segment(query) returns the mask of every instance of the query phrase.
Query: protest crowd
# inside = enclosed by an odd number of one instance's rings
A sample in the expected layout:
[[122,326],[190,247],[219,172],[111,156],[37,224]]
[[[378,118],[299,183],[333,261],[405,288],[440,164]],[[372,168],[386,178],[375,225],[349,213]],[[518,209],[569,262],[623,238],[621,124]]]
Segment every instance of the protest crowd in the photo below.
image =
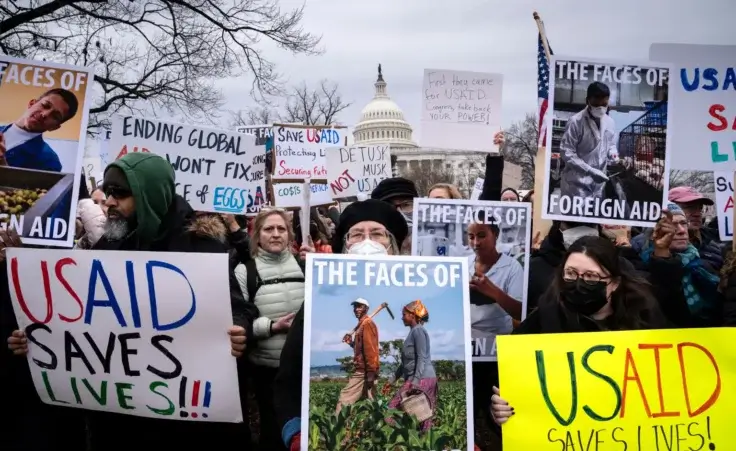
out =
[[[514,344],[532,343],[549,354],[565,337],[626,336],[640,332],[710,337],[736,325],[736,253],[719,232],[718,219],[705,219],[704,208],[715,203],[692,186],[671,186],[661,178],[669,154],[651,152],[645,165],[637,158],[647,140],[639,140],[630,153],[622,136],[614,139],[613,96],[607,85],[596,80],[583,89],[586,103],[570,116],[554,157],[562,169],[556,181],[547,173],[524,195],[504,183],[506,134],[496,128],[489,133],[481,183],[474,197],[449,180],[424,189],[398,173],[388,145],[349,146],[342,127],[266,123],[268,139],[241,131],[215,130],[129,116],[112,118],[112,151],[99,180],[89,183],[73,158],[62,159],[59,141],[43,140],[90,107],[83,88],[40,90],[20,118],[0,129],[0,178],[0,244],[0,334],[5,345],[0,355],[0,404],[6,408],[0,451],[105,451],[235,447],[238,451],[377,450],[435,451],[523,449],[524,435],[536,433],[529,419],[522,434],[513,422],[543,414],[518,408],[517,400],[542,397],[563,429],[573,421],[578,404],[574,357],[569,353],[573,417],[566,423],[549,398],[543,352],[514,355]],[[350,315],[350,330],[339,324],[341,342],[324,352],[342,352],[340,387],[322,406],[307,393],[312,382],[332,382],[314,362],[318,321],[332,322],[333,305],[324,308],[340,287],[352,284],[364,291],[339,303]],[[447,358],[433,325],[450,317],[438,307],[450,290],[436,296],[414,295],[410,275],[443,289],[457,276],[459,354]],[[585,355],[579,367],[615,388],[619,407],[636,382],[651,420],[656,402],[648,403],[630,351],[617,348],[615,357],[626,364],[623,391]],[[708,354],[718,377],[717,388],[701,409],[710,408],[718,399],[734,401],[734,357]],[[693,340],[677,344],[688,411],[692,410],[681,347],[706,349]],[[707,367],[699,364],[688,386],[704,399]],[[629,69],[655,86],[667,67]],[[527,398],[505,385],[539,377],[541,388],[530,385]],[[556,377],[567,370],[560,352],[546,370]],[[450,382],[458,388],[458,406],[443,406]],[[363,421],[346,423],[358,412],[380,425],[361,431]],[[275,191],[294,194],[294,204],[280,205]],[[578,441],[555,449],[601,450]],[[537,365],[512,374],[514,358]],[[596,421],[606,421],[580,400],[580,410]],[[647,188],[637,188],[634,175],[646,172]],[[377,298],[394,289],[402,303]],[[30,180],[54,180],[43,188],[26,184]],[[565,443],[551,432],[544,426],[549,443]],[[598,343],[600,352],[614,355],[614,346]],[[400,270],[386,269],[402,259],[409,263]],[[386,334],[387,315],[399,327]],[[385,88],[380,65],[376,93]],[[623,227],[624,233],[613,233],[608,221]],[[332,192],[328,201],[313,202],[315,197]],[[611,67],[598,65],[590,73],[603,73]],[[15,65],[46,64],[8,59]],[[724,409],[712,420],[722,426]],[[572,60],[559,67],[586,65]],[[661,385],[658,405],[665,411]]]

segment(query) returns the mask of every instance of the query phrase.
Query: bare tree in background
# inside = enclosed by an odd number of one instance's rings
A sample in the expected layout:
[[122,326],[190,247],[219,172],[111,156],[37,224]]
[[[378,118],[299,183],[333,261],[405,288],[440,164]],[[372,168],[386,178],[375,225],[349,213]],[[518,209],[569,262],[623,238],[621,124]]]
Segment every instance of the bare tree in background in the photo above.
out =
[[442,164],[439,164],[439,160],[436,160],[437,164],[430,165],[428,161],[421,161],[400,168],[398,172],[400,176],[408,179],[414,182],[416,188],[420,196],[427,196],[431,187],[438,183],[446,183],[455,184],[455,175],[451,169],[447,168]]
[[528,113],[523,120],[513,123],[509,128],[504,131],[505,139],[505,145],[502,151],[505,159],[522,167],[522,177],[520,189],[533,189],[534,185],[535,169],[535,160],[537,152],[538,136],[538,119],[536,113]]
[[307,86],[306,82],[292,87],[286,93],[282,108],[266,106],[261,106],[235,112],[232,116],[231,125],[235,126],[244,125],[269,124],[273,122],[292,123],[300,123],[306,125],[339,125],[336,117],[353,103],[344,101],[340,93],[338,84],[327,80],[321,80],[317,89],[312,89]]
[[306,83],[295,87],[288,96],[284,108],[284,113],[280,116],[281,122],[294,123],[301,123],[305,125],[337,125],[337,115],[352,104],[344,102],[339,91],[338,84],[327,80],[322,80],[316,89],[309,88]]
[[690,186],[705,194],[713,194],[715,191],[713,172],[682,170],[670,170],[670,187],[686,186]]
[[276,120],[275,113],[272,109],[265,107],[257,107],[250,109],[237,111],[233,113],[230,123],[232,129],[239,126],[271,124]]
[[252,77],[251,94],[257,97],[278,94],[281,88],[280,77],[259,43],[263,38],[277,47],[295,54],[317,54],[320,38],[302,29],[303,7],[285,11],[281,9],[278,0],[142,0],[62,0],[10,1],[0,2],[0,51],[10,56],[39,59],[94,68],[98,91],[90,115],[90,131],[109,126],[108,116],[113,113],[134,114],[165,111],[173,115],[184,114],[188,121],[213,121],[217,110],[223,103],[223,95],[214,85],[215,80],[244,75]]

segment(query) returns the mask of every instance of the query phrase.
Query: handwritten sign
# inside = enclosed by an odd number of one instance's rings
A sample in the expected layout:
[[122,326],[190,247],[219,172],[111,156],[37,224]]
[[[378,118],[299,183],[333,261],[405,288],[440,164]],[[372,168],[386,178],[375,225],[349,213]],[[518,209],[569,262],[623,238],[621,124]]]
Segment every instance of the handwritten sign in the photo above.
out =
[[355,200],[360,193],[371,193],[381,180],[391,177],[390,147],[387,143],[368,146],[340,147],[328,148],[326,158],[328,170],[327,177],[331,195],[333,199],[348,200]]
[[176,191],[189,202],[194,210],[211,212],[255,215],[265,201],[265,155],[262,148],[255,145],[254,137],[233,132],[172,123],[128,116],[114,116],[113,121],[113,131],[110,145],[113,152],[117,153],[115,160],[130,152],[151,152],[166,158],[176,171]]
[[672,139],[672,155],[670,161],[671,169],[715,171],[736,171],[736,68],[734,64],[736,57],[736,46],[693,45],[689,44],[653,44],[650,48],[650,60],[674,63],[676,75],[670,87],[667,116],[670,126],[668,132]]
[[227,330],[232,324],[229,290],[227,254],[84,251],[13,248],[8,250],[8,277],[14,310],[20,328],[25,331],[29,344],[28,362],[38,395],[47,404],[127,414],[146,417],[196,421],[238,422],[242,420],[235,358],[231,356]]
[[429,147],[483,151],[496,151],[498,147],[493,144],[493,135],[501,129],[502,121],[502,101],[503,75],[497,74],[444,70],[425,69],[422,93],[422,146]]
[[731,347],[736,337],[736,329],[714,329],[614,332],[507,336],[499,337],[499,366],[502,397],[518,412],[504,425],[503,446],[506,451],[586,450],[593,451],[631,450],[636,451],[733,449],[736,443],[733,432],[733,407],[736,403],[736,392],[732,383],[736,380],[736,364]]
[[720,237],[720,241],[729,241],[733,240],[733,210],[734,206],[733,193],[733,172],[727,172],[719,171],[714,173],[714,179],[716,191],[715,199]]
[[[301,208],[303,201],[303,183],[277,183],[273,185],[274,201],[274,206],[281,208]],[[330,195],[329,189],[327,184],[315,184],[313,183],[309,185],[311,189],[310,202],[310,206],[319,206],[333,204],[334,202]]]
[[344,129],[330,128],[311,128],[280,125],[274,125],[275,157],[275,166],[272,178],[279,181],[284,180],[295,180],[302,181],[308,179],[315,181],[322,181],[327,179],[325,148],[341,145],[344,141]]

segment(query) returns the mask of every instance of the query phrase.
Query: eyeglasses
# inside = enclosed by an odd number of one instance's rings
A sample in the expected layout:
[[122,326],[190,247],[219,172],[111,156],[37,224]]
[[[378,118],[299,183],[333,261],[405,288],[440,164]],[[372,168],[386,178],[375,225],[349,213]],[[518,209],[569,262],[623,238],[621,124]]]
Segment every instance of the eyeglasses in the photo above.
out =
[[610,276],[602,276],[596,272],[588,271],[581,274],[575,270],[571,268],[564,269],[563,278],[566,282],[574,282],[578,280],[578,279],[582,279],[585,284],[594,285],[600,282],[604,282],[610,279]]
[[133,195],[132,191],[122,188],[114,186],[109,186],[104,189],[104,193],[107,199],[111,197],[117,200],[125,199]]
[[349,232],[346,237],[347,244],[354,244],[366,240],[367,238],[373,241],[382,242],[387,242],[390,238],[390,233],[385,230],[372,230],[367,234],[361,230]]

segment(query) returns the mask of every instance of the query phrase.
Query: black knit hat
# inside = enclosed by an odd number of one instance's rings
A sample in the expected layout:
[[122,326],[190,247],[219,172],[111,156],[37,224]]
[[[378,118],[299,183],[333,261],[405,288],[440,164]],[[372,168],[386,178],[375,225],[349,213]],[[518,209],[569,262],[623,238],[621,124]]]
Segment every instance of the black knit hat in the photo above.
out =
[[412,181],[402,177],[395,177],[382,180],[371,193],[371,198],[383,201],[387,201],[394,198],[401,197],[412,198],[419,197],[415,184]]
[[333,237],[332,248],[334,254],[343,253],[343,248],[345,236],[352,226],[364,221],[374,221],[383,225],[395,238],[399,247],[409,233],[405,218],[392,206],[386,202],[381,201],[374,199],[366,199],[368,200],[351,203],[341,214]]

